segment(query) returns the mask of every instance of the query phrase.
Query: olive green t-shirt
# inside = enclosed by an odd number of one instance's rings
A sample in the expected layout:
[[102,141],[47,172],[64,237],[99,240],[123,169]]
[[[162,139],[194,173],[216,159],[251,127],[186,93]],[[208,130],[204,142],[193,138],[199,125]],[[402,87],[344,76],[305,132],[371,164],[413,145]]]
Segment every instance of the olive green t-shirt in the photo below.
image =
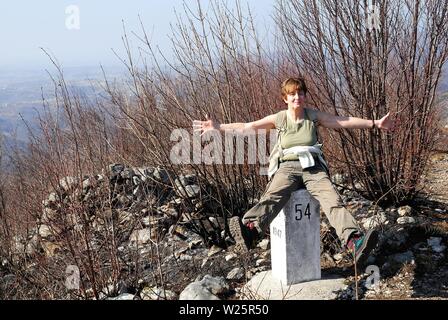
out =
[[[298,123],[294,123],[288,114],[286,114],[286,130],[281,132],[281,143],[282,149],[290,148],[296,146],[312,146],[316,144],[318,140],[317,138],[316,125],[314,121],[312,121],[317,119],[316,110],[304,108],[304,118]],[[291,154],[283,157],[280,161],[298,160],[298,155]]]

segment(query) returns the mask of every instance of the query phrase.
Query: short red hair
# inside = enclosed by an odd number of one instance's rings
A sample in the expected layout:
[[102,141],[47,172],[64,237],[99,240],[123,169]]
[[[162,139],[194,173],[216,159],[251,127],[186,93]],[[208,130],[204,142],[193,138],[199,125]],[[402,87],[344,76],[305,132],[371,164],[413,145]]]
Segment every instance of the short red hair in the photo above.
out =
[[287,95],[290,94],[294,94],[297,92],[302,92],[307,93],[307,88],[305,82],[303,78],[288,78],[282,83],[281,88],[281,94],[283,99],[286,99]]

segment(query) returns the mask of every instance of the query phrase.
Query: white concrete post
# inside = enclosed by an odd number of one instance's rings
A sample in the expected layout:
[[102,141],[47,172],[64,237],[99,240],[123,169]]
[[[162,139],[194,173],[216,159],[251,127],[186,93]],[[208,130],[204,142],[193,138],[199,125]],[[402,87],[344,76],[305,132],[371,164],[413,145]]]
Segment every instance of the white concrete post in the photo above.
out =
[[307,281],[316,280],[321,278],[320,252],[320,214],[319,203],[305,189],[301,189],[292,193],[290,199],[270,225],[272,275],[286,285],[291,285]]

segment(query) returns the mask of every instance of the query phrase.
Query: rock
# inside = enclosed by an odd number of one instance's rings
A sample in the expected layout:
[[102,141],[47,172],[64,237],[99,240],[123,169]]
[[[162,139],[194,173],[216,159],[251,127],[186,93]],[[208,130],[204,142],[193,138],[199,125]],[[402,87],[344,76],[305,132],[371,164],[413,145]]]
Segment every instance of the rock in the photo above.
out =
[[181,197],[195,198],[196,197],[200,194],[200,188],[197,184],[197,179],[196,175],[180,175],[175,181],[176,189],[176,193]]
[[258,259],[257,261],[256,259],[256,264],[255,264],[257,267],[261,265],[265,262],[267,261],[264,259]]
[[387,218],[384,213],[385,212],[380,212],[380,213],[368,218],[363,219],[362,223],[364,228],[367,230],[381,226],[383,224],[387,224]]
[[76,186],[77,182],[77,179],[73,177],[69,176],[68,177],[62,178],[59,182],[60,187],[66,192],[72,191]]
[[193,259],[194,258],[190,255],[185,254],[182,254],[179,256],[179,260],[182,261],[192,261]]
[[177,298],[177,294],[171,291],[156,287],[145,287],[140,294],[141,298],[144,300],[176,300]]
[[142,182],[146,182],[148,180],[153,176],[154,168],[148,167],[141,167],[137,168],[133,168],[134,171],[137,176],[139,176],[142,181]]
[[188,285],[182,292],[179,297],[179,300],[220,300],[216,295],[223,293],[229,289],[228,285],[223,277],[213,277],[209,275],[205,275],[201,281],[196,281]]
[[332,182],[339,185],[343,185],[343,184],[347,183],[347,176],[343,174],[339,173],[332,175]]
[[238,257],[235,253],[231,253],[227,255],[226,254],[225,259],[227,261],[229,261],[237,257]]
[[245,276],[245,272],[243,268],[236,267],[230,271],[226,277],[226,279],[231,280],[240,280]]
[[335,262],[334,261],[330,254],[326,252],[324,252],[321,256],[321,263],[323,262],[331,264]]
[[147,228],[145,229],[137,230],[133,231],[130,237],[130,240],[131,244],[135,245],[139,245],[139,246],[147,243],[150,242],[154,232],[150,229],[152,228]]
[[413,217],[403,216],[405,217],[401,217],[397,219],[397,223],[400,224],[413,224],[415,223],[415,219]]
[[152,217],[148,216],[146,217],[145,217],[141,219],[142,223],[145,227],[147,227],[151,226],[151,223]]
[[389,259],[388,259],[391,264],[395,263],[402,264],[408,263],[412,263],[414,260],[415,259],[413,254],[412,251],[406,251],[408,252],[400,253],[389,256]]
[[53,192],[54,193],[50,193],[48,197],[48,204],[51,205],[56,204],[59,200],[59,198],[57,194]]
[[409,233],[404,228],[400,228],[397,230],[391,230],[385,237],[385,242],[388,247],[392,250],[396,252],[396,251],[404,249],[405,246],[408,241],[409,237]]
[[135,299],[135,295],[127,293],[123,293],[125,294],[122,294],[116,297],[108,298],[105,300],[133,300]]
[[399,208],[398,209],[398,215],[401,217],[410,216],[412,213],[412,208],[409,206],[403,206]]
[[[199,195],[200,193],[200,187],[197,185],[189,185],[185,187],[186,196],[189,198],[193,198]],[[185,194],[182,189],[180,190],[181,194]]]
[[265,250],[267,250],[269,248],[270,240],[268,239],[263,239],[263,240],[259,242],[257,246],[262,249]]
[[83,190],[85,190],[89,189],[92,185],[92,184],[89,178],[86,179],[82,181],[82,186]]
[[168,184],[169,182],[169,177],[168,172],[164,169],[160,167],[158,167],[154,169],[153,173],[153,177],[157,180],[165,184]]
[[343,259],[343,255],[340,253],[333,255],[334,260],[337,262],[342,261]]
[[215,245],[214,245],[209,249],[208,253],[208,257],[210,257],[222,251],[223,249]]
[[124,179],[132,179],[135,175],[134,170],[130,168],[125,168],[122,172],[121,170],[120,176]]
[[333,300],[338,298],[338,292],[346,289],[345,278],[334,276],[326,276],[319,280],[300,283],[289,286],[282,284],[280,280],[274,278],[271,271],[264,271],[256,274],[242,289],[241,295],[244,299],[259,300],[267,299],[272,300]]
[[40,225],[38,231],[39,236],[43,238],[45,238],[49,237],[53,235],[53,233],[51,229],[48,225]]
[[125,168],[126,167],[122,164],[110,164],[109,167],[109,171],[111,174],[111,178],[120,174]]
[[197,240],[191,240],[188,244],[189,249],[194,249],[198,247],[199,247],[199,246],[203,241],[199,239],[195,239]]
[[441,253],[446,250],[446,246],[445,246],[441,244],[442,238],[438,237],[430,237],[427,241],[428,245],[431,247],[434,252]]
[[265,252],[261,253],[260,257],[264,259],[270,259],[271,251],[270,249],[266,250]]

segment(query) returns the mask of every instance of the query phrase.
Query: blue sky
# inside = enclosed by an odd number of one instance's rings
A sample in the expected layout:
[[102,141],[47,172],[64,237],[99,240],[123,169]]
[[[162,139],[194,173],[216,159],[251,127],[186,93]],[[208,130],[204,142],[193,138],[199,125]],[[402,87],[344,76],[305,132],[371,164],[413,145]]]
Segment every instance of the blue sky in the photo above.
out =
[[[182,13],[182,0],[55,0],[1,0],[0,5],[0,67],[26,67],[40,68],[48,65],[48,59],[38,47],[42,47],[52,52],[64,66],[107,65],[120,64],[112,52],[111,47],[122,54],[123,46],[121,41],[122,31],[122,21],[124,19],[127,31],[140,31],[140,24],[137,16],[140,15],[146,30],[152,37],[152,43],[160,46],[163,51],[169,53],[169,41],[167,36],[170,32],[170,24],[175,22],[174,8]],[[248,2],[253,11],[257,24],[265,28],[273,24],[270,17],[272,13],[275,0],[242,0],[243,5]],[[65,26],[69,16],[66,12],[66,8],[71,5],[79,7],[79,30],[70,30]],[[200,0],[204,8],[208,7],[209,0]],[[196,0],[186,0],[186,3],[192,6],[196,4]],[[233,6],[234,0],[228,3]]]

